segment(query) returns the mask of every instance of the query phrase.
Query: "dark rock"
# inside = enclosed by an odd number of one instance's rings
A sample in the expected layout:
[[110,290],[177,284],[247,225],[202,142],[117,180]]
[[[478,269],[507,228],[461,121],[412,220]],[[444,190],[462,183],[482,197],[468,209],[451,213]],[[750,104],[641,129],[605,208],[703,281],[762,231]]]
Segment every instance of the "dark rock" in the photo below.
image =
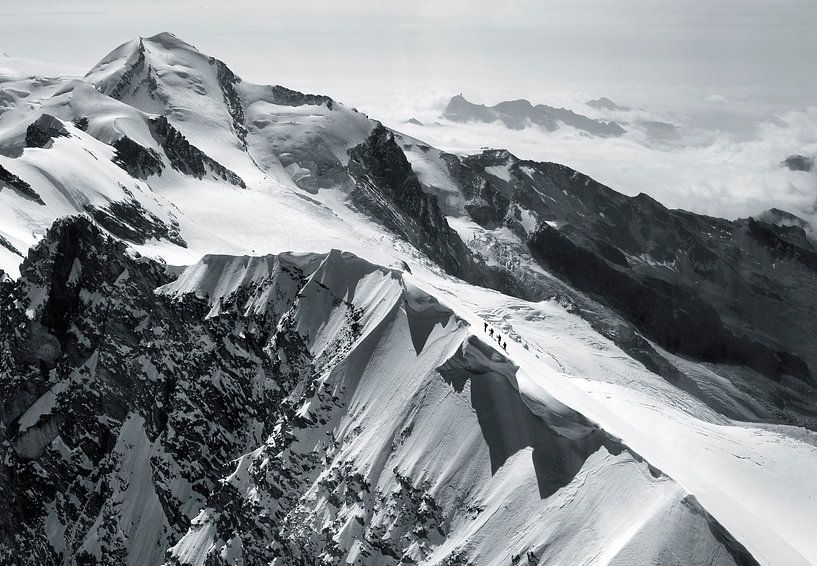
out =
[[17,193],[42,205],[45,204],[38,193],[26,182],[6,169],[0,163],[0,190],[6,186],[16,191]]
[[93,219],[112,234],[120,238],[143,245],[148,239],[165,239],[183,247],[188,247],[186,243],[179,233],[178,224],[174,222],[170,227],[159,218],[143,208],[139,202],[134,200],[113,202],[104,207],[96,207],[86,204],[86,211],[91,215]]
[[272,87],[273,98],[275,104],[291,106],[312,105],[321,105],[325,104],[330,111],[333,107],[333,100],[329,97],[324,95],[306,94],[277,85]]
[[246,188],[244,181],[236,174],[211,158],[199,149],[188,142],[186,138],[174,127],[170,124],[166,117],[162,116],[150,120],[151,131],[156,139],[161,145],[173,168],[183,173],[200,179],[207,175],[212,175],[242,188]]
[[120,99],[132,85],[135,79],[142,74],[145,68],[145,48],[141,37],[137,48],[131,57],[124,72],[119,79],[109,90],[106,94],[116,99]]
[[13,253],[23,258],[23,254],[4,237],[0,234],[0,245]]
[[540,228],[530,239],[531,252],[542,264],[565,277],[575,286],[598,296],[615,310],[621,313],[645,334],[672,352],[685,354],[705,361],[732,364],[743,364],[777,380],[786,374],[806,380],[810,378],[809,368],[801,358],[787,352],[777,351],[746,336],[736,337],[725,325],[715,309],[689,288],[657,278],[636,278],[612,265],[605,258],[575,244],[558,230],[546,225]]
[[49,148],[53,139],[59,137],[66,137],[70,135],[60,120],[51,115],[43,114],[36,121],[29,125],[26,131],[26,135],[25,142],[27,147],[38,148]]
[[246,146],[247,126],[246,128],[243,106],[235,85],[241,82],[241,79],[237,76],[221,61],[211,57],[209,61],[211,65],[215,65],[217,70],[217,79],[221,88],[224,101],[232,118],[233,124],[233,128],[241,142]]
[[144,180],[153,175],[160,175],[164,167],[160,156],[155,150],[141,146],[126,136],[124,136],[112,144],[116,151],[113,162],[129,173],[131,176]]
[[782,166],[783,166],[793,171],[809,172],[815,169],[815,158],[798,154],[795,154],[788,157],[782,162]]
[[351,198],[356,206],[372,214],[388,228],[401,236],[424,252],[450,274],[463,274],[463,259],[468,255],[466,247],[444,218],[434,197],[423,192],[420,184],[402,150],[395,141],[393,134],[382,125],[378,125],[364,143],[350,150],[349,171],[356,183]]
[[74,120],[73,123],[76,128],[82,131],[87,131],[89,124],[88,117],[81,117]]

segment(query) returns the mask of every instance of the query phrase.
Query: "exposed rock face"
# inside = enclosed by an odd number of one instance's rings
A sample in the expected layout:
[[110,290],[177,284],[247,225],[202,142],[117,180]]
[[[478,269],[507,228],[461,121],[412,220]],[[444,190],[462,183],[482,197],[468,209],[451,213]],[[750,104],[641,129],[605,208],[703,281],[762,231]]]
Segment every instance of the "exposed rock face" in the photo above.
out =
[[132,176],[144,180],[153,175],[161,175],[163,168],[161,157],[155,150],[141,146],[126,136],[124,136],[112,144],[117,151],[113,161]]
[[207,175],[213,175],[241,188],[246,188],[244,181],[235,173],[231,171],[208,156],[191,144],[187,140],[165,117],[163,116],[151,120],[151,130],[154,136],[161,145],[173,168],[183,173],[200,179]]
[[120,76],[119,80],[108,89],[106,93],[110,96],[118,99],[124,95],[128,90],[133,88],[133,84],[135,79],[145,72],[145,47],[141,37],[138,41],[138,45],[129,59],[124,73]]
[[79,117],[73,121],[73,125],[78,129],[82,131],[87,131],[89,124],[88,117]]
[[42,114],[36,121],[29,125],[26,131],[25,143],[27,147],[42,148],[50,147],[52,140],[57,137],[65,137],[69,135],[62,122],[53,116],[46,114]]
[[598,136],[609,137],[620,136],[626,132],[618,123],[592,119],[567,109],[553,107],[540,104],[535,106],[528,101],[523,99],[511,101],[504,101],[490,107],[469,102],[461,94],[450,99],[443,116],[450,120],[458,122],[467,122],[472,121],[489,122],[500,121],[510,129],[522,129],[530,125],[537,125],[549,131],[555,131],[563,124]]
[[247,129],[245,123],[245,119],[242,101],[235,87],[241,80],[221,61],[212,57],[209,62],[217,67],[217,79],[222,91],[224,101],[233,120],[233,128],[238,138],[246,145]]
[[333,101],[329,96],[303,93],[278,85],[272,87],[273,96],[276,104],[292,106],[311,105],[320,105],[325,104],[332,111]]
[[[782,214],[732,222],[668,209],[645,195],[628,198],[569,168],[556,164],[521,161],[504,151],[492,150],[470,157],[442,156],[446,167],[466,198],[464,208],[474,220],[488,230],[504,226],[516,234],[527,249],[503,252],[502,245],[494,250],[494,255],[526,253],[549,270],[561,276],[571,286],[588,293],[619,313],[645,336],[667,350],[704,361],[747,366],[773,380],[762,386],[748,381],[742,386],[758,395],[778,419],[815,426],[817,407],[811,401],[815,385],[812,368],[817,367],[817,349],[800,329],[814,326],[813,299],[817,247],[796,221]],[[636,334],[598,322],[596,328],[650,368],[670,379],[680,379],[679,373]],[[505,282],[496,288],[536,301],[556,291],[550,283],[528,278],[509,258],[505,263]],[[783,279],[773,273],[783,268],[788,275]]]
[[[276,405],[273,390],[263,386],[272,372],[258,342],[237,336],[230,321],[206,321],[207,303],[192,296],[182,304],[154,294],[154,289],[170,281],[158,263],[129,257],[123,244],[104,236],[85,218],[61,220],[47,235],[46,243],[31,252],[17,284],[3,284],[2,379],[0,390],[3,406],[4,463],[0,483],[7,511],[0,529],[2,562],[57,564],[59,554],[75,557],[78,562],[111,561],[151,564],[161,563],[164,550],[157,546],[190,523],[184,510],[214,489],[219,469],[246,447],[260,441],[268,408]],[[70,536],[47,532],[44,524],[70,525]],[[145,520],[126,523],[128,512]],[[229,352],[212,345],[230,343]]]
[[736,337],[724,324],[715,308],[700,297],[692,288],[674,284],[657,277],[635,277],[618,268],[626,259],[615,254],[614,247],[606,255],[577,245],[556,228],[544,225],[528,240],[533,254],[543,265],[567,278],[572,285],[601,297],[615,310],[622,313],[646,335],[672,352],[681,353],[704,361],[746,365],[779,381],[784,374],[810,381],[810,372],[804,361],[790,352],[775,350],[746,336]]
[[390,131],[379,124],[364,143],[350,150],[349,171],[357,183],[351,197],[355,205],[371,213],[391,230],[397,233],[426,253],[449,273],[461,275],[466,271],[463,264],[467,259],[467,250],[457,234],[450,227],[440,211],[435,198],[424,193],[418,180],[406,158]]
[[91,215],[93,219],[112,234],[122,239],[139,244],[143,244],[150,239],[165,239],[183,247],[187,247],[186,241],[179,235],[178,223],[167,224],[153,214],[144,209],[138,201],[132,200],[113,202],[104,207],[95,207],[91,205],[86,205],[86,211]]
[[45,204],[38,193],[30,186],[30,184],[10,172],[0,164],[0,190],[5,187],[8,187],[14,190],[19,194],[36,202],[43,205]]
[[[510,506],[525,504],[547,512],[557,527],[579,491],[558,497],[565,486],[592,482],[599,473],[613,480],[625,467],[638,484],[662,489],[671,481],[579,414],[555,401],[531,408],[521,396],[513,363],[475,336],[452,311],[392,272],[345,253],[248,257],[209,256],[175,281],[158,263],[129,253],[121,242],[106,236],[86,217],[59,220],[24,262],[19,281],[0,283],[0,400],[2,404],[0,490],[7,511],[0,518],[0,559],[3,563],[56,565],[68,560],[83,564],[310,564],[342,561],[393,565],[425,561],[442,565],[478,563],[468,556],[497,511],[476,504],[500,469],[532,457],[534,482],[500,490]],[[719,523],[680,491],[667,494],[684,518],[671,523],[695,533],[690,537],[665,537],[651,551],[689,561],[695,555],[717,565],[754,564],[753,558]],[[531,562],[563,560],[559,545],[541,545],[531,536],[513,547]],[[451,470],[444,446],[466,450],[463,465]],[[560,542],[580,536],[582,528],[559,531]],[[622,512],[618,501],[605,512]]]
[[0,234],[0,246],[2,246],[16,255],[23,257],[23,254],[12,244],[4,237]]

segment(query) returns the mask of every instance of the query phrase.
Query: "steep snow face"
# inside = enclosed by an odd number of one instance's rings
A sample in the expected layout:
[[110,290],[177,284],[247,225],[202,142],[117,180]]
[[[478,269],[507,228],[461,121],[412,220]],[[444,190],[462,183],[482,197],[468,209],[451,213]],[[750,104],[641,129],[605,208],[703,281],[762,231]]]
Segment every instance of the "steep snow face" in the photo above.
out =
[[210,316],[218,315],[225,301],[241,292],[245,300],[236,306],[244,316],[255,315],[265,315],[277,321],[290,306],[303,283],[303,278],[312,274],[325,257],[319,254],[288,254],[274,256],[253,257],[219,256],[205,256],[195,265],[185,270],[177,280],[158,289],[157,292],[179,298],[189,293],[207,299],[212,308]]
[[348,150],[364,141],[376,124],[369,118],[325,96],[305,95],[284,88],[254,85],[241,81],[234,87],[244,106],[244,118],[247,129],[247,147],[255,163],[270,176],[275,177],[279,167],[284,167],[285,177],[291,179],[300,187],[314,193],[321,188],[330,188],[347,183],[345,167],[348,161]]
[[[509,339],[509,355],[520,368],[516,375],[519,388],[532,405],[551,396],[577,410],[625,443],[652,465],[673,477],[690,492],[762,564],[809,564],[817,560],[817,548],[808,532],[817,525],[811,502],[817,496],[807,478],[817,471],[817,446],[814,432],[800,427],[764,424],[728,419],[702,402],[692,387],[663,380],[594,331],[587,322],[574,315],[575,305],[562,305],[556,300],[531,303],[475,287],[433,283],[433,288],[425,288],[454,306],[458,313],[473,313],[469,321],[474,327],[484,320]],[[751,399],[711,371],[696,375],[696,387],[713,389],[724,403],[752,405]]]
[[232,107],[222,91],[223,86],[219,72],[220,64],[169,33],[162,33],[155,36],[128,42],[106,57],[86,75],[85,80],[107,95],[149,114],[163,115],[188,138],[191,143],[219,162],[231,164],[241,178],[257,176],[258,172],[244,150],[242,139],[243,124],[237,122],[230,111]]
[[[255,254],[293,250],[327,252],[339,241],[362,242],[356,250],[386,264],[395,261],[378,251],[384,233],[348,211],[342,196],[333,194],[337,188],[348,189],[347,151],[365,139],[375,125],[371,119],[325,96],[302,94],[282,87],[253,85],[238,78],[222,62],[205,55],[168,33],[125,43],[106,57],[83,79],[30,79],[16,70],[3,77],[3,110],[0,114],[0,215],[3,220],[0,267],[15,277],[24,251],[34,244],[55,219],[69,214],[89,213],[110,232],[172,262],[191,264],[207,253]],[[54,116],[69,134],[43,147],[32,148],[26,140],[29,127],[45,116]],[[235,195],[235,188],[246,189],[249,194]],[[312,229],[316,218],[324,228]],[[334,212],[340,206],[344,221]]]
[[242,81],[223,62],[207,56],[169,33],[127,42],[102,60],[85,78],[103,93],[150,114],[162,114],[197,147],[221,163],[228,163],[243,178],[251,182],[262,179],[259,170],[274,178],[293,179],[300,185],[313,189],[335,186],[341,178],[347,150],[361,142],[374,125],[370,120],[325,96],[303,94],[278,86],[259,86]]
[[[134,257],[83,219],[59,223],[36,250],[18,282],[3,286],[3,304],[10,306],[0,334],[3,346],[4,459],[16,480],[0,475],[0,487],[18,514],[4,518],[0,548],[2,559],[26,563],[54,563],[59,555],[129,564],[316,563],[336,558],[359,564],[475,564],[657,561],[661,563],[747,564],[752,558],[683,488],[568,406],[542,391],[531,395],[520,365],[453,309],[424,290],[424,282],[337,250],[325,255],[252,258],[207,257],[172,283],[154,261]],[[117,322],[96,326],[101,310]],[[43,376],[38,363],[56,369]]]
[[[790,565],[817,562],[813,483],[817,455],[812,431],[783,423],[806,422],[816,413],[809,381],[783,374],[780,383],[747,368],[697,363],[648,341],[619,313],[567,284],[564,266],[612,265],[610,273],[675,281],[694,272],[719,285],[725,275],[706,250],[730,257],[735,244],[755,259],[729,283],[772,302],[784,295],[807,305],[798,316],[810,325],[813,249],[802,231],[762,220],[732,224],[665,209],[646,198],[628,199],[563,166],[525,162],[500,149],[469,157],[450,155],[383,127],[328,97],[245,83],[222,64],[167,33],[120,46],[83,79],[36,78],[0,69],[0,264],[16,281],[0,278],[0,395],[2,407],[0,488],[13,512],[0,520],[0,561],[106,560],[129,564],[315,563],[336,558],[359,564],[689,563]],[[545,260],[563,248],[545,245],[542,234],[590,254],[553,266]],[[703,319],[668,314],[662,303],[651,318],[660,330]],[[769,324],[766,339],[795,333],[769,316],[751,322]],[[482,329],[486,321],[507,340],[507,351]],[[533,301],[526,301],[462,282],[451,274]],[[46,236],[54,219],[76,214],[84,218],[61,222]],[[706,325],[694,337],[714,335]]]

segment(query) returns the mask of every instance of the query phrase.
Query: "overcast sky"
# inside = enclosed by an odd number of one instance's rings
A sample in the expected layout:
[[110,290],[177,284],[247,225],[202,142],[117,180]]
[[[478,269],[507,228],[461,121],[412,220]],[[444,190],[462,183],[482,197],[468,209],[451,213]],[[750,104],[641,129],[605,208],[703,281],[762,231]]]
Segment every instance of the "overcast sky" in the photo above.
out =
[[589,88],[636,86],[634,92],[653,87],[658,94],[672,87],[714,92],[747,92],[771,104],[789,107],[806,106],[817,92],[817,2],[810,0],[528,0],[499,2],[482,0],[416,0],[400,2],[376,0],[315,1],[236,0],[213,2],[186,0],[3,0],[0,4],[0,50],[15,56],[45,59],[86,71],[113,47],[131,38],[167,30],[226,62],[245,78],[260,82],[276,82],[293,86],[323,84],[325,90],[355,82],[365,84],[415,85],[419,82],[488,94],[500,82],[523,95],[546,86],[571,85]]

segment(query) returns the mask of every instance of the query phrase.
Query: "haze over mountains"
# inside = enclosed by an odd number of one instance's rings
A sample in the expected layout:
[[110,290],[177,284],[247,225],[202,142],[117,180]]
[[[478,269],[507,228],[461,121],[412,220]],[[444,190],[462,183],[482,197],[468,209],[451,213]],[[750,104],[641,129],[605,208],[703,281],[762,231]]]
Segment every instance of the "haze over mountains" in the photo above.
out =
[[[245,82],[223,63],[168,33],[129,41],[111,52],[83,77],[44,77],[19,65],[0,74],[0,398],[0,491],[9,511],[0,521],[0,561],[24,564],[565,564],[808,564],[817,561],[814,538],[817,459],[816,245],[803,218],[778,209],[731,221],[668,208],[645,194],[629,198],[562,164],[526,160],[500,148],[457,155],[393,129],[329,96]],[[496,107],[472,105],[463,98],[454,107],[517,125],[551,110],[526,104]],[[552,119],[607,131],[611,124],[568,112]]]
[[470,103],[461,95],[457,95],[449,101],[443,116],[453,121],[460,122],[478,121],[487,122],[499,121],[512,129],[522,129],[530,125],[537,125],[549,131],[554,131],[562,125],[574,127],[578,130],[591,134],[605,137],[622,135],[626,131],[614,122],[605,122],[591,119],[566,109],[553,107],[540,104],[535,106],[526,100],[505,101],[491,107]]
[[[817,201],[817,177],[799,168],[780,166],[791,155],[813,156],[817,150],[817,115],[812,108],[784,113],[739,111],[745,100],[707,100],[699,92],[698,109],[671,110],[663,94],[643,105],[625,104],[609,97],[593,98],[571,90],[547,91],[530,99],[532,107],[568,108],[567,115],[576,114],[591,120],[589,129],[571,120],[561,121],[552,116],[549,128],[525,117],[532,109],[523,110],[509,127],[491,108],[500,97],[483,98],[485,105],[468,102],[469,110],[461,115],[470,119],[447,119],[446,110],[453,97],[443,91],[413,106],[403,101],[395,107],[406,109],[394,111],[387,105],[379,105],[373,96],[371,105],[387,118],[387,123],[443,149],[459,153],[478,153],[484,146],[510,149],[517,155],[532,159],[560,162],[587,173],[607,185],[633,197],[642,191],[669,206],[732,219],[759,214],[768,207],[788,209],[814,222]],[[613,136],[592,133],[597,123],[616,123],[626,132]],[[500,105],[517,105],[509,98]]]

